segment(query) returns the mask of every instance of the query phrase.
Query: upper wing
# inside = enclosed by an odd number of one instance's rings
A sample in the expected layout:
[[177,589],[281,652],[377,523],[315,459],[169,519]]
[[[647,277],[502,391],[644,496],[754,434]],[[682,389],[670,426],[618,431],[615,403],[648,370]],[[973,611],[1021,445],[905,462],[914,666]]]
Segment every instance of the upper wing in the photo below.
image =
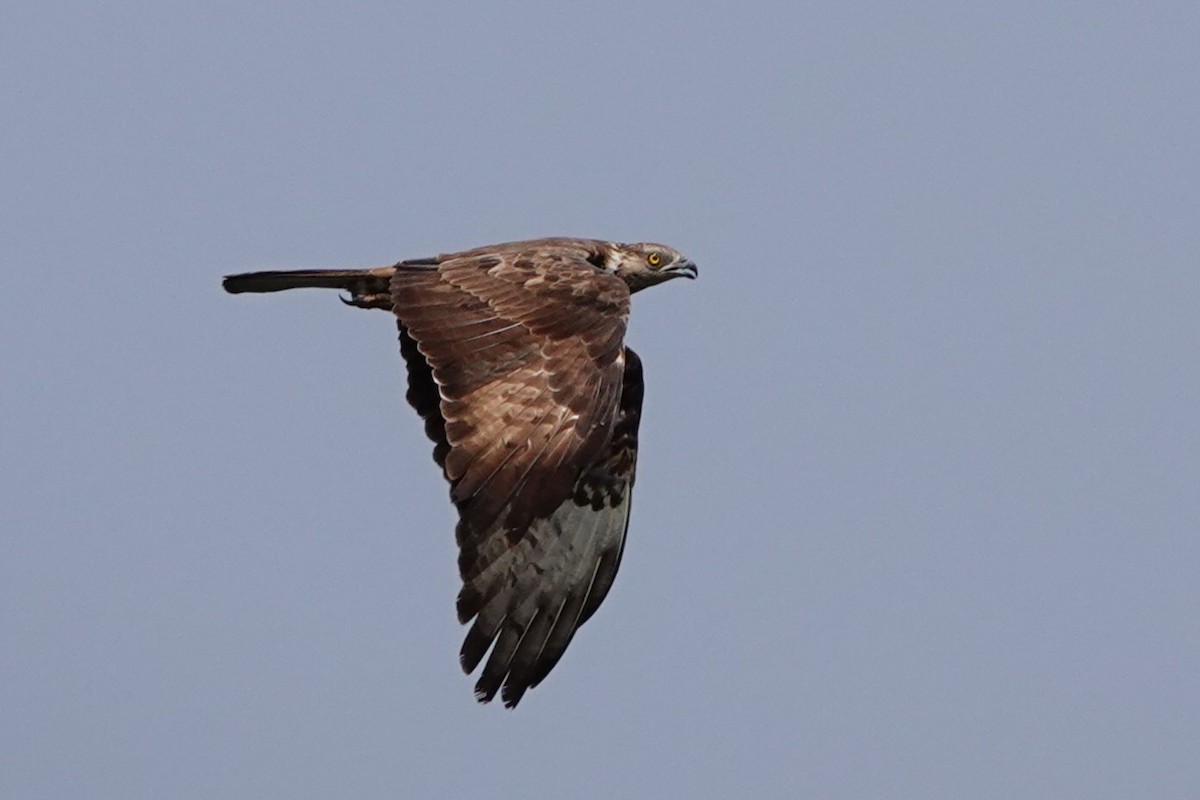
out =
[[440,460],[458,510],[473,532],[486,531],[499,520],[515,544],[531,520],[549,515],[570,492],[583,468],[594,461],[608,440],[621,388],[623,339],[629,308],[629,291],[623,280],[599,270],[587,259],[594,257],[586,242],[550,239],[537,248],[497,246],[425,262],[400,263],[391,282],[394,311],[429,368],[437,387],[446,447]]
[[[641,362],[632,350],[618,347],[613,363],[618,370],[617,407],[599,421],[604,437],[592,456],[577,448],[567,491],[547,493],[529,507],[528,521],[514,527],[512,510],[521,499],[516,492],[488,502],[499,509],[483,522],[474,497],[456,498],[461,516],[456,532],[461,551],[459,562],[464,585],[458,600],[458,614],[463,623],[476,618],[463,644],[460,661],[467,672],[473,671],[496,642],[476,687],[477,696],[486,702],[502,689],[505,704],[515,706],[528,688],[538,684],[558,661],[578,627],[595,612],[610,588],[619,564],[628,519],[636,456],[636,440],[643,391]],[[425,421],[427,435],[435,443],[434,457],[457,490],[461,476],[451,472],[452,446],[444,411],[459,386],[479,386],[471,396],[478,397],[486,386],[510,386],[515,370],[505,371],[503,365],[531,357],[524,351],[516,351],[509,361],[479,357],[488,351],[476,349],[460,364],[447,363],[443,351],[426,343],[447,341],[424,330],[426,341],[417,340],[409,326],[405,311],[419,306],[413,303],[397,308],[400,319],[400,344],[409,374],[408,399]],[[487,316],[477,302],[463,300],[468,320],[457,325],[503,339],[496,350],[514,352],[513,346],[497,315]],[[581,383],[555,380],[529,395],[527,403],[548,402]],[[589,321],[577,303],[571,312],[576,323]],[[443,353],[436,380],[432,353]],[[545,489],[550,482],[540,477],[530,488]],[[432,269],[422,278],[397,279],[434,282]],[[608,369],[601,358],[593,369],[602,374]],[[460,382],[442,385],[447,377],[462,377]],[[624,331],[623,313],[614,313]],[[426,296],[445,289],[425,288]]]

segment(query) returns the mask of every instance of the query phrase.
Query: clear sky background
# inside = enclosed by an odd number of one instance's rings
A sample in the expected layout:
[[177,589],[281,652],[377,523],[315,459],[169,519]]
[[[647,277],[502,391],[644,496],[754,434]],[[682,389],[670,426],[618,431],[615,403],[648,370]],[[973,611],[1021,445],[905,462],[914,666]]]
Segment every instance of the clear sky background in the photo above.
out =
[[[0,798],[303,798],[466,797],[1179,798],[1200,796],[1200,14],[1196,2],[616,3],[16,3],[5,5],[0,45]],[[407,408],[393,325],[385,315],[343,308],[331,292],[231,298],[219,289],[222,274],[256,268],[366,266],[541,234],[665,241],[696,260],[702,276],[638,295],[629,340],[646,361],[647,395],[632,536],[615,589],[551,676],[514,711],[478,706],[459,667],[453,514],[416,416]]]

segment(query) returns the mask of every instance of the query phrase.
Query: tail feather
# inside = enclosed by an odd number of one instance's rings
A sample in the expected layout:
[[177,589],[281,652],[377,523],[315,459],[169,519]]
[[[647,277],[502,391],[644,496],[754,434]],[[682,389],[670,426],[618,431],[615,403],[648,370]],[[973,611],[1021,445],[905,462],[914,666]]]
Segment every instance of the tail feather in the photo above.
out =
[[225,276],[223,286],[227,292],[236,294],[248,292],[257,293],[272,292],[298,288],[320,288],[337,289],[354,292],[358,289],[367,289],[373,291],[386,291],[388,282],[393,272],[392,268],[364,270],[323,270],[267,271],[244,273]]
[[349,293],[348,304],[364,308],[375,308],[390,309],[390,280],[395,271],[393,267],[357,270],[323,270],[265,271],[227,275],[223,280],[223,288],[230,293],[265,293],[300,288],[320,288],[341,290]]

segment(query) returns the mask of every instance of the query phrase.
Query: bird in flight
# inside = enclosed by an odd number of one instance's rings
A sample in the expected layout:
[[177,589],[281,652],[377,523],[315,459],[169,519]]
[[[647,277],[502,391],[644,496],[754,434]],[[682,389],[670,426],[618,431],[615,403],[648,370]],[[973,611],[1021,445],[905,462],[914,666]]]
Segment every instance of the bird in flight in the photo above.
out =
[[228,293],[261,293],[308,287],[342,290],[347,305],[391,311],[398,321],[401,354],[408,370],[408,401],[420,415],[459,516],[456,529],[462,587],[456,602],[459,621],[472,623],[460,651],[461,666],[468,675],[488,656],[475,688],[476,698],[487,703],[499,692],[506,707],[515,707],[528,689],[539,684],[560,659],[576,631],[600,607],[617,573],[629,520],[643,388],[641,360],[624,343],[632,293],[676,277],[696,278],[697,266],[671,247],[652,243],[624,244],[586,239],[552,238],[493,245],[370,269],[253,272],[226,276],[222,284]]

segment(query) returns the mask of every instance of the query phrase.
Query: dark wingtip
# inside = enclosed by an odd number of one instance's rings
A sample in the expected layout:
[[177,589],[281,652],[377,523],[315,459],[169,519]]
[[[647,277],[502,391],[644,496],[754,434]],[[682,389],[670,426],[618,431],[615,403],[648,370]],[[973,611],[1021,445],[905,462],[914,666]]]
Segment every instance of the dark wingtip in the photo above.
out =
[[484,704],[490,703],[494,699],[499,687],[488,682],[482,677],[476,684],[474,691],[475,698],[479,703]]
[[515,687],[507,683],[502,691],[502,699],[504,707],[508,709],[515,709],[529,687],[525,686]]

